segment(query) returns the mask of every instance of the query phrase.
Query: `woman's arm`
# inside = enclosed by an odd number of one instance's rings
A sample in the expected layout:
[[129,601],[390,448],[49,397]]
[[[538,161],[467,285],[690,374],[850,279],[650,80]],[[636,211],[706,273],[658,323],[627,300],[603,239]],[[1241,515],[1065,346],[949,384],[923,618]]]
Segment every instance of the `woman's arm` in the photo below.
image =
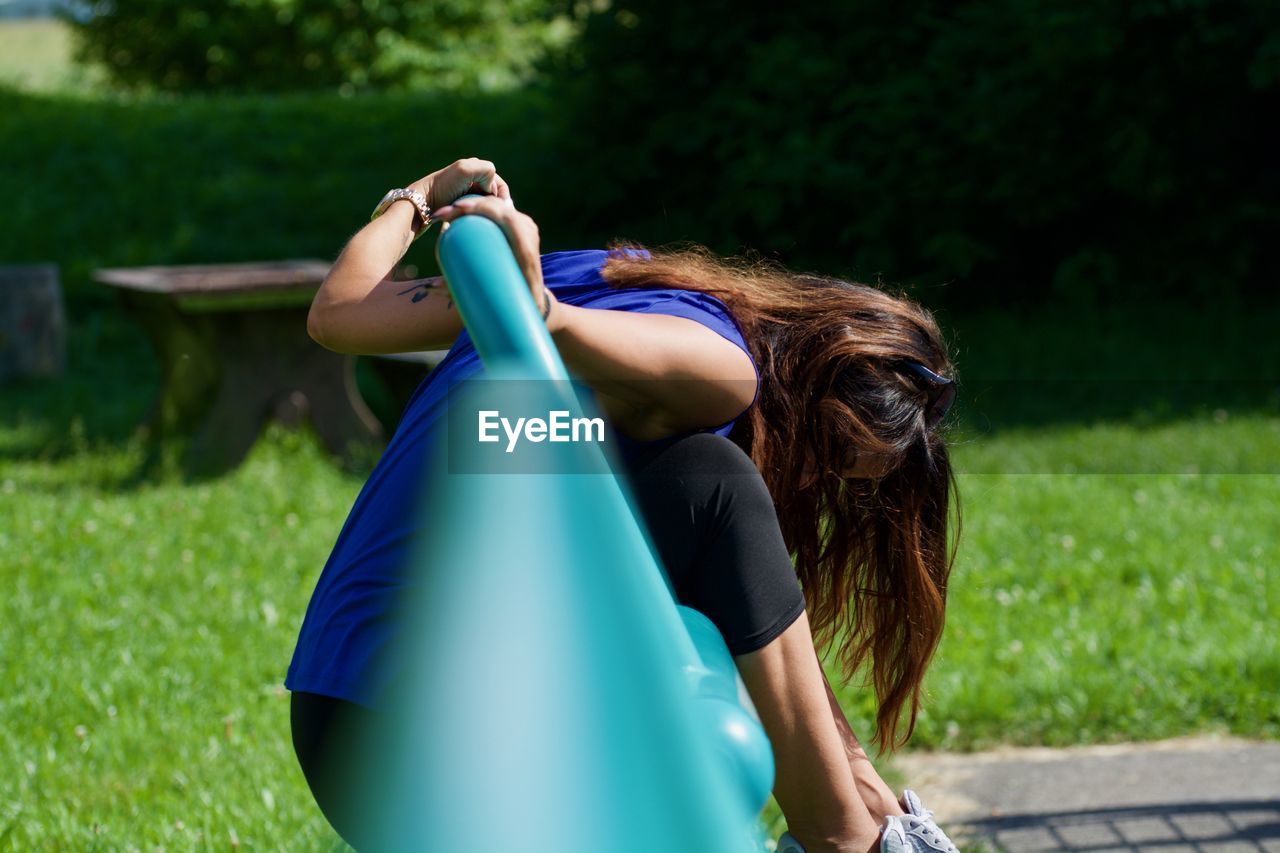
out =
[[830,708],[843,744],[846,756],[859,794],[877,824],[883,824],[885,814],[901,815],[905,810],[893,792],[876,771],[869,757],[862,747],[853,731],[841,706],[824,672],[823,679]]
[[578,307],[555,303],[547,325],[568,368],[597,392],[601,406],[618,428],[636,440],[652,440],[696,429],[718,426],[740,415],[752,402],[756,389],[756,374],[751,359],[742,349],[702,324],[683,317]]
[[720,425],[738,416],[753,402],[757,377],[751,359],[741,348],[700,323],[688,318],[563,305],[545,288],[541,273],[538,228],[531,218],[502,201],[489,197],[459,201],[436,212],[446,224],[461,214],[482,214],[498,223],[507,236],[538,305],[546,295],[552,304],[546,323],[569,370],[596,391],[603,411],[622,432],[637,440],[652,440],[683,432]]
[[[420,227],[413,204],[405,199],[392,203],[383,215],[364,226],[346,245],[314,298],[308,318],[308,331],[314,340],[329,349],[352,354],[377,354],[445,348],[451,344],[463,326],[441,277],[398,282],[387,278],[407,251]],[[510,203],[510,190],[490,161],[468,158],[454,163],[409,185],[423,193],[433,209],[476,187]]]
[[308,334],[324,347],[340,352],[358,354],[392,353],[447,348],[462,330],[462,323],[441,277],[395,282],[386,277],[412,242],[417,217],[410,201],[394,202],[384,215],[369,223],[349,241],[316,294],[308,316]]

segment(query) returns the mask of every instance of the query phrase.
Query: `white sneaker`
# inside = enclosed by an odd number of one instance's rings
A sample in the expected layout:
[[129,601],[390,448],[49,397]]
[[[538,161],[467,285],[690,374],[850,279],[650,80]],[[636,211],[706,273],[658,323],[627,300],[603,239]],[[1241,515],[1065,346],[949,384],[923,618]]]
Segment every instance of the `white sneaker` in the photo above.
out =
[[931,811],[924,808],[917,795],[908,790],[903,793],[908,813],[901,816],[887,815],[881,833],[881,853],[959,853],[958,849],[934,822]]
[[[933,820],[933,811],[925,808],[919,797],[913,791],[906,789],[903,798],[908,814],[901,816],[887,815],[880,832],[880,853],[959,853],[958,849]],[[787,831],[778,838],[776,853],[806,853],[804,847]]]

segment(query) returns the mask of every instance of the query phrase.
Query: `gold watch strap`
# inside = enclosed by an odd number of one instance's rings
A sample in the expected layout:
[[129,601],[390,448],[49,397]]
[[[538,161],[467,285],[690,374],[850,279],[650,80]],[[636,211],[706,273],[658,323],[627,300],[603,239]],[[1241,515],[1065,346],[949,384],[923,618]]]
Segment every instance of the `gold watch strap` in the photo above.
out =
[[407,188],[397,188],[389,191],[376,206],[370,218],[370,222],[380,216],[395,202],[401,200],[407,200],[412,203],[422,223],[414,239],[421,237],[426,231],[431,223],[431,210],[424,195],[418,191]]

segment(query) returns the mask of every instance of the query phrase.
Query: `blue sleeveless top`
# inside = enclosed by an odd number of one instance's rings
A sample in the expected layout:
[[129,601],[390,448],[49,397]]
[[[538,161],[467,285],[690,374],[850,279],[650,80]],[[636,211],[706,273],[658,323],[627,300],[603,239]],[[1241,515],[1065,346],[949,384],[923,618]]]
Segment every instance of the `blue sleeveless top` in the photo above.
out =
[[[373,708],[386,676],[375,663],[393,635],[394,605],[407,583],[404,577],[405,560],[427,514],[420,511],[419,490],[426,479],[427,447],[446,415],[449,384],[478,374],[482,369],[477,352],[464,329],[445,357],[414,392],[384,453],[356,499],[318,581],[309,603],[285,682],[287,689],[331,696]],[[554,252],[540,256],[544,282],[561,302],[575,306],[678,316],[698,321],[751,354],[740,329],[722,302],[704,293],[674,289],[614,289],[600,275],[608,254],[604,249]],[[644,446],[617,433],[619,451],[625,460]],[[727,436],[738,418],[705,431]]]

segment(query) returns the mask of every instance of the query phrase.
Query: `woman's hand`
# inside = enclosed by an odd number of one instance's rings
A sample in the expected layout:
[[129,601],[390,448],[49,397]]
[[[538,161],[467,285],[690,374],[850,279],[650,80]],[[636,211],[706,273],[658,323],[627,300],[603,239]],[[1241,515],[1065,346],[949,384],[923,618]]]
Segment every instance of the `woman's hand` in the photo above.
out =
[[410,184],[409,188],[423,193],[430,208],[443,207],[476,188],[480,193],[488,194],[511,203],[511,195],[507,183],[498,175],[492,162],[476,158],[465,158],[457,161]]
[[481,198],[463,199],[434,211],[432,219],[444,222],[446,228],[450,221],[462,215],[479,214],[491,219],[501,227],[511,246],[517,261],[528,282],[537,308],[541,312],[546,300],[555,300],[544,284],[541,267],[539,228],[532,218],[516,209],[508,196],[504,200],[500,197],[489,196]]

